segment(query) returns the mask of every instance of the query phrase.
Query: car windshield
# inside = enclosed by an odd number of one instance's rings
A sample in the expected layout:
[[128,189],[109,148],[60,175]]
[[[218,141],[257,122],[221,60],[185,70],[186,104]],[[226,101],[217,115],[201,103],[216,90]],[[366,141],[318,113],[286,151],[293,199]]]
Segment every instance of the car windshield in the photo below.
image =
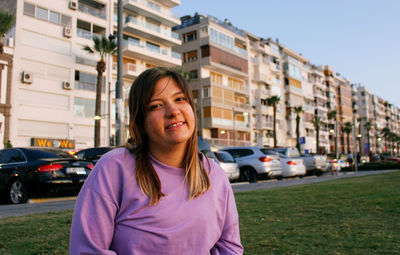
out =
[[77,158],[67,152],[60,150],[45,149],[41,149],[39,150],[31,150],[30,153],[32,157],[37,158],[62,158],[75,159]]
[[215,152],[215,154],[220,161],[226,163],[234,163],[235,161],[234,159],[230,154],[226,152],[221,152],[221,151],[219,152]]

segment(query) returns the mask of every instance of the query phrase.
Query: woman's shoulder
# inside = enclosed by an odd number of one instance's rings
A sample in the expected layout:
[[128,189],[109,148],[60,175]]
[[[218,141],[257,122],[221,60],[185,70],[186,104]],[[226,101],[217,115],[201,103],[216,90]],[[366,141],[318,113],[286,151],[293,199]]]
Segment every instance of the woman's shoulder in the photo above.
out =
[[221,166],[219,165],[213,160],[209,158],[202,154],[202,159],[203,165],[209,175],[210,179],[212,183],[219,182],[221,182],[229,184],[229,180]]
[[108,152],[101,157],[96,164],[89,177],[87,181],[89,183],[86,185],[92,185],[101,182],[118,182],[122,181],[126,177],[133,174],[136,164],[134,155],[128,150],[125,148],[121,147],[112,150]]

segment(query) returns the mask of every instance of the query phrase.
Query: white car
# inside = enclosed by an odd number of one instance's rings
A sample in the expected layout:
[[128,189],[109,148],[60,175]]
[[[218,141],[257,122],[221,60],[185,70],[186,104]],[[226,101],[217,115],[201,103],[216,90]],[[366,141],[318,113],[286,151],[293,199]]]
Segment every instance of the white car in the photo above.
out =
[[221,151],[225,151],[232,155],[232,156],[236,161],[239,167],[240,171],[240,180],[247,182],[255,182],[261,177],[274,178],[278,178],[282,176],[282,168],[279,156],[274,152],[266,148],[262,148],[254,146],[237,146],[235,147],[228,147],[218,150]]
[[306,167],[304,163],[303,159],[300,158],[300,154],[296,148],[275,148],[274,150],[280,157],[280,159],[282,167],[282,176],[284,177],[299,176],[304,176],[306,173]]
[[221,151],[219,151],[214,153],[218,161],[217,163],[223,168],[229,180],[233,182],[238,180],[240,175],[240,171],[236,162],[234,158],[227,152]]

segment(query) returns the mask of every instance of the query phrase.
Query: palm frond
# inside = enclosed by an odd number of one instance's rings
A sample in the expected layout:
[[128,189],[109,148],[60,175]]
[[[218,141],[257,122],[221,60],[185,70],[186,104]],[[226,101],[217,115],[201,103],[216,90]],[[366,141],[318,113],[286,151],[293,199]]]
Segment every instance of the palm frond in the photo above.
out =
[[0,10],[0,37],[1,37],[11,28],[13,24],[15,19],[15,15],[11,13],[5,12],[7,11]]

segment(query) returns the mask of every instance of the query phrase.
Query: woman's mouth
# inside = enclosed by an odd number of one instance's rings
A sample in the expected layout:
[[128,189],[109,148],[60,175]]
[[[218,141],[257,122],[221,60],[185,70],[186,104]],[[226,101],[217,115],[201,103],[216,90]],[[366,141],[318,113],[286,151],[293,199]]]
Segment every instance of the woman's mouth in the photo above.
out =
[[181,126],[185,124],[185,122],[177,122],[175,123],[174,123],[166,127],[166,129],[170,129],[175,128]]

